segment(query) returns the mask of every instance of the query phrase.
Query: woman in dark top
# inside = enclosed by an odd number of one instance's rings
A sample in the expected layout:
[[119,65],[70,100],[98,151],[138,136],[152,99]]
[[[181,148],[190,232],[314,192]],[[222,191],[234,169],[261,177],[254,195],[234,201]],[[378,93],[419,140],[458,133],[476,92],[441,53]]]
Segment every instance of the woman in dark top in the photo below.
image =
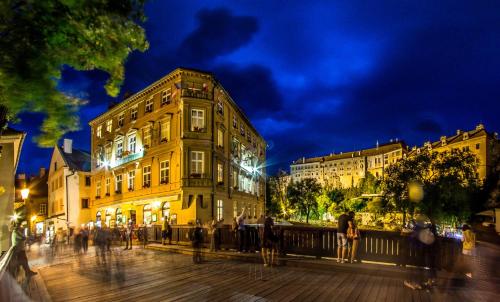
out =
[[[272,228],[274,225],[273,219],[269,215],[265,218],[263,230],[261,238],[262,238],[261,247],[262,245],[262,257],[263,255],[264,266],[275,265],[275,258],[276,250],[277,238],[274,234]],[[269,260],[269,251],[270,253],[270,263]]]

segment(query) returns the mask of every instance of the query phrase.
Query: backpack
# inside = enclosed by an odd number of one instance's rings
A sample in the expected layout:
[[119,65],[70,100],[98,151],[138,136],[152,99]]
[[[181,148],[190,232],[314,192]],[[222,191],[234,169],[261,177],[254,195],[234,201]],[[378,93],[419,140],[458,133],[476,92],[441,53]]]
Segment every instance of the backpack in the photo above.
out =
[[430,245],[434,243],[435,239],[435,237],[433,233],[429,228],[424,228],[426,229],[422,229],[418,234],[418,237],[419,241],[427,245]]

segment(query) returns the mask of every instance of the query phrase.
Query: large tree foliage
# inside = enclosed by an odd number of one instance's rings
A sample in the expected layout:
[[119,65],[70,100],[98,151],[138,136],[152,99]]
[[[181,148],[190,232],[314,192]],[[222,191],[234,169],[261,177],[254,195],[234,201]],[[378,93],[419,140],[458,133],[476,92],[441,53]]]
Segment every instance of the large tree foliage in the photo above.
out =
[[[475,175],[476,163],[476,157],[469,151],[454,150],[443,152],[430,152],[426,151],[416,154],[389,166],[385,171],[384,184],[384,194],[394,209],[403,213],[403,223],[405,223],[405,214],[417,210],[421,213],[426,214],[430,219],[435,220],[451,222],[455,220],[462,221],[469,216],[474,194],[477,190],[477,179]],[[423,196],[412,202],[409,194],[411,185],[416,183],[423,187]]]
[[297,209],[301,216],[304,215],[306,216],[306,223],[309,223],[309,218],[312,212],[317,212],[318,204],[316,198],[320,195],[321,191],[321,186],[315,179],[307,178],[300,181],[294,182],[289,185],[287,189],[287,194],[292,206]]
[[289,218],[293,211],[291,204],[287,197],[287,188],[289,180],[289,176],[283,170],[279,170],[276,176],[269,178],[268,185],[268,200],[271,202],[268,208],[273,214],[278,215],[287,219]]
[[13,119],[23,111],[39,112],[45,114],[45,119],[41,127],[41,135],[36,139],[40,146],[53,146],[64,133],[78,129],[79,121],[76,113],[81,102],[74,98],[58,91],[57,87],[61,74],[61,69],[66,65],[78,70],[88,70],[97,69],[107,72],[110,76],[105,86],[107,93],[111,96],[117,96],[124,78],[124,63],[129,54],[135,50],[145,51],[148,47],[144,30],[137,22],[144,21],[143,8],[145,0],[53,0],[49,1],[37,0],[6,0],[0,2],[0,106],[7,108],[9,119]]

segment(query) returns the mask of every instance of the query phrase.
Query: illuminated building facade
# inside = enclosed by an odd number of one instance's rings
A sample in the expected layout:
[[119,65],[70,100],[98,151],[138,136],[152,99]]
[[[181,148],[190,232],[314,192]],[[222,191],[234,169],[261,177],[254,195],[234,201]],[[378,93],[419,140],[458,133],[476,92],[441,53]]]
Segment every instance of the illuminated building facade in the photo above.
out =
[[310,158],[305,158],[299,159],[293,162],[290,167],[292,181],[299,181],[306,178],[314,178],[323,186],[330,186],[338,188],[349,188],[358,185],[361,179],[366,178],[367,171],[378,178],[383,177],[384,169],[389,165],[402,158],[407,149],[405,143],[401,141],[397,141],[386,144],[378,145],[373,148],[336,154],[331,154],[327,156]]
[[91,149],[92,160],[91,221],[113,227],[122,225],[130,219],[137,225],[160,224],[162,218],[166,216],[175,224],[193,223],[199,218],[203,224],[213,218],[225,218],[225,223],[230,223],[235,214],[246,208],[250,223],[263,212],[265,191],[265,142],[230,96],[212,74],[188,69],[179,68],[139,92],[127,98],[90,122],[92,136]]

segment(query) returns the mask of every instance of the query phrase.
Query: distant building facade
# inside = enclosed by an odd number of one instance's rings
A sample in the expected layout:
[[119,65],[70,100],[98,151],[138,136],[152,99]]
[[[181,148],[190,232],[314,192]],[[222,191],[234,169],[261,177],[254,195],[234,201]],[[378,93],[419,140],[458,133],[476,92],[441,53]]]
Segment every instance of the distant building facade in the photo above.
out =
[[137,225],[161,224],[161,218],[166,216],[175,224],[193,223],[199,218],[203,224],[213,218],[225,218],[225,223],[231,223],[232,218],[245,207],[250,221],[255,219],[264,211],[265,187],[265,142],[219,82],[209,73],[179,68],[110,109],[90,122],[92,136],[91,151],[92,156],[91,221],[113,227],[122,225],[130,219]]
[[457,130],[455,135],[449,136],[441,136],[439,141],[431,142],[425,142],[423,146],[419,147],[414,146],[408,154],[410,156],[417,154],[425,150],[440,152],[449,151],[456,149],[471,151],[476,157],[478,167],[477,165],[476,175],[478,179],[483,180],[491,173],[493,155],[495,152],[499,153],[499,142],[497,133],[491,133],[486,130],[483,124],[478,124],[474,130],[467,131]]
[[56,146],[53,151],[48,174],[48,217],[46,220],[46,227],[51,238],[59,228],[66,230],[69,228],[75,229],[90,221],[90,210],[91,166],[91,159],[90,154],[84,151],[73,148],[71,140],[65,138],[63,146]]
[[[48,179],[48,175],[45,168],[40,168],[38,175],[28,177],[24,174],[18,174],[16,178],[16,202],[22,203],[22,219],[27,223],[28,235],[33,236],[38,238],[45,234],[46,229],[45,226],[45,222],[48,212],[48,187],[47,183]],[[26,188],[29,189],[29,193],[28,198],[24,200],[22,199],[21,190]]]
[[11,128],[7,128],[4,130],[0,130],[0,254],[3,252],[8,250],[10,246],[10,233],[8,229],[8,226],[14,213],[15,185],[15,176],[22,148],[26,134],[23,132],[15,130]]
[[314,178],[323,186],[329,186],[337,188],[349,188],[358,185],[361,179],[366,178],[367,171],[378,178],[382,178],[386,167],[402,158],[407,149],[406,144],[401,141],[378,145],[374,148],[335,154],[319,157],[298,159],[291,164],[290,168],[291,172],[290,174],[292,181],[299,181],[306,178]]

